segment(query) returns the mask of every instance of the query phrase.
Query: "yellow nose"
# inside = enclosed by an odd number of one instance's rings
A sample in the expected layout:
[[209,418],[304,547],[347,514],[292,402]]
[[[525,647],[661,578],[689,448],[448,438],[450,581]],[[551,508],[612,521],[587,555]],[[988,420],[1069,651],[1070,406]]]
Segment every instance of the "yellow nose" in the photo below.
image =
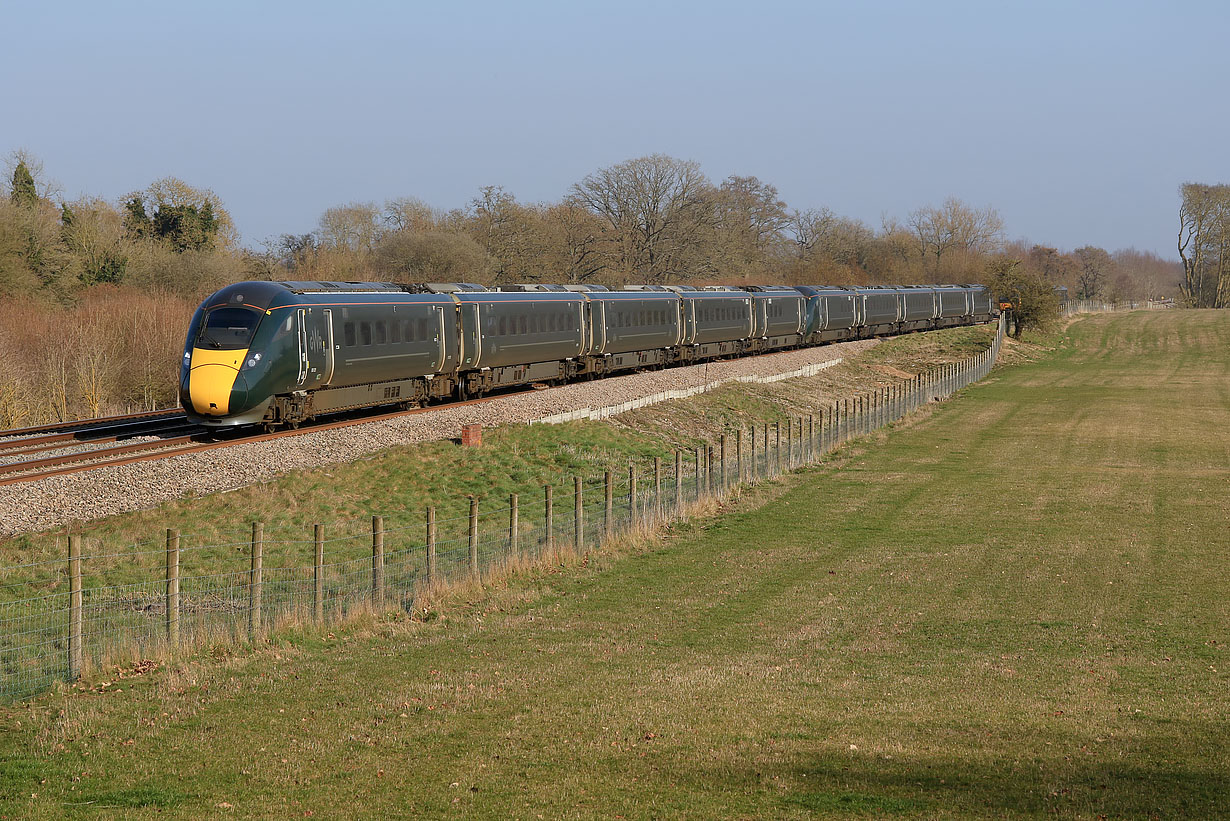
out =
[[221,416],[227,414],[231,394],[240,365],[247,350],[227,351],[211,351],[193,348],[189,377],[189,397],[194,410],[201,415]]

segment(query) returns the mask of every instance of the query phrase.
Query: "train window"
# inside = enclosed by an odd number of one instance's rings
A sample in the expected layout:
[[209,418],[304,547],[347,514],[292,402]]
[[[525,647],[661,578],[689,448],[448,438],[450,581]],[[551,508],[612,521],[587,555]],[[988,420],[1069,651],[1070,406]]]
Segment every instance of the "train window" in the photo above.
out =
[[354,347],[356,344],[356,337],[355,322],[345,322],[343,328],[344,344],[348,347]]
[[360,322],[359,324],[360,338],[361,345],[368,346],[372,345],[372,330],[370,322]]
[[379,345],[387,344],[387,327],[384,321],[374,322],[375,339],[375,343]]
[[524,314],[519,317],[519,334],[524,335],[528,333],[527,328],[527,319]]
[[415,333],[414,335],[415,324],[413,320],[407,319],[401,321],[404,326],[404,337],[406,342],[411,342],[415,340]]
[[418,339],[422,341],[433,339],[432,323],[426,319],[420,319],[418,322]]
[[506,317],[501,316],[499,319],[498,328],[498,334],[502,336],[507,335],[508,330]]
[[390,322],[390,343],[395,344],[400,344],[402,335],[402,320],[395,319]]
[[[224,306],[209,310],[201,326],[197,339],[197,347],[228,350],[237,350],[247,348],[253,337],[262,314],[253,309]],[[287,322],[293,321],[293,315],[290,315]]]

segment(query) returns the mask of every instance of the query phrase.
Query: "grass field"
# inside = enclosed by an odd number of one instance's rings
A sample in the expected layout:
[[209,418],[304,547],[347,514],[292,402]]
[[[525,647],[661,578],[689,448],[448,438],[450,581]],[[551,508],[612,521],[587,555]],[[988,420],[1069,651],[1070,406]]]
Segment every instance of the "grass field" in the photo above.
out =
[[269,646],[94,683],[89,692],[54,695],[0,711],[0,815],[42,818],[91,813],[292,816],[679,817],[1213,817],[1230,815],[1230,693],[1226,671],[1230,610],[1225,568],[1230,539],[1230,312],[1177,311],[1100,316],[1071,325],[1048,357],[1004,368],[952,400],[817,467],[746,494],[721,515],[676,529],[666,540],[619,556],[590,556],[578,566],[523,574],[498,587],[444,600],[431,623],[392,620],[329,634],[298,632],[274,636]]

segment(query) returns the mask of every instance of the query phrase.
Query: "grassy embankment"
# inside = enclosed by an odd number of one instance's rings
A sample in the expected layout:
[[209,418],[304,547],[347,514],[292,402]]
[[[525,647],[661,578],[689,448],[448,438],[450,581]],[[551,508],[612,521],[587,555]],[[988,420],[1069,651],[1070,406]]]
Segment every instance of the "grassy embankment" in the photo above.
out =
[[[557,484],[562,516],[570,499],[572,475],[593,479],[611,468],[621,483],[630,462],[645,464],[657,455],[670,465],[674,447],[693,448],[737,426],[814,413],[836,398],[877,387],[975,353],[989,345],[990,327],[953,329],[886,340],[869,351],[815,377],[779,383],[730,385],[690,399],[664,403],[605,422],[506,427],[485,431],[482,449],[461,448],[447,441],[396,447],[355,462],[293,472],[275,480],[226,493],[184,498],[149,510],[113,516],[73,529],[83,535],[83,554],[107,554],[109,559],[85,563],[87,586],[136,583],[161,578],[164,559],[161,549],[167,526],[184,532],[183,575],[244,569],[250,521],[264,521],[267,540],[300,543],[267,545],[264,566],[310,566],[312,526],[325,523],[327,538],[354,532],[360,538],[329,545],[329,562],[363,556],[370,548],[363,537],[373,514],[385,515],[388,528],[411,526],[414,539],[422,539],[423,512],[428,505],[437,506],[442,538],[464,534],[469,493],[480,499],[480,512],[507,508],[509,493],[520,493],[526,509],[524,524],[533,524],[543,483]],[[0,601],[66,589],[64,531],[27,534],[0,542]],[[52,560],[51,566],[5,572],[3,567]],[[491,513],[491,527],[502,527],[507,514]],[[216,544],[228,547],[191,551],[186,548]],[[31,585],[5,587],[28,579]]]
[[566,573],[538,573],[447,603],[434,623],[388,621],[369,631],[281,634],[269,649],[221,660],[189,661],[85,692],[47,697],[3,712],[2,812],[46,818],[116,806],[129,814],[370,815],[795,817],[815,815],[1213,817],[1230,807],[1225,651],[1229,610],[1222,570],[1227,544],[1226,486],[1230,448],[1230,316],[1222,311],[1099,316],[1073,325],[1052,356],[998,372],[952,401],[817,468],[747,494],[724,516],[678,528],[665,543],[612,564],[601,559]]

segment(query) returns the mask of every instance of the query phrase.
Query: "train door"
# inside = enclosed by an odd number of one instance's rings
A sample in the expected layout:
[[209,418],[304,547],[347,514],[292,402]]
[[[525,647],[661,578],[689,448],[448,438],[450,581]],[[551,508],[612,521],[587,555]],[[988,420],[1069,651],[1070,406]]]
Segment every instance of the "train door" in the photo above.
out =
[[[448,343],[450,338],[446,328],[446,306],[437,305],[432,307],[432,314],[435,326],[435,341],[438,358],[433,369],[435,373],[443,372],[452,352]],[[455,333],[451,338],[456,338]]]
[[321,382],[322,387],[329,385],[335,372],[335,360],[337,347],[335,343],[331,309],[324,309],[322,313],[323,329],[322,339],[324,372]]
[[303,386],[307,379],[310,359],[308,339],[307,310],[301,308],[297,312],[298,370],[297,385]]
[[296,385],[301,388],[317,388],[327,386],[334,376],[336,349],[332,325],[332,310],[315,311],[311,308],[299,308],[295,314],[298,367]]
[[[482,357],[482,350],[481,343],[482,337],[480,319],[480,305],[472,302],[459,302],[458,319],[461,325],[461,337],[460,370],[471,370],[479,367]],[[492,310],[492,306],[488,306],[488,310]]]

